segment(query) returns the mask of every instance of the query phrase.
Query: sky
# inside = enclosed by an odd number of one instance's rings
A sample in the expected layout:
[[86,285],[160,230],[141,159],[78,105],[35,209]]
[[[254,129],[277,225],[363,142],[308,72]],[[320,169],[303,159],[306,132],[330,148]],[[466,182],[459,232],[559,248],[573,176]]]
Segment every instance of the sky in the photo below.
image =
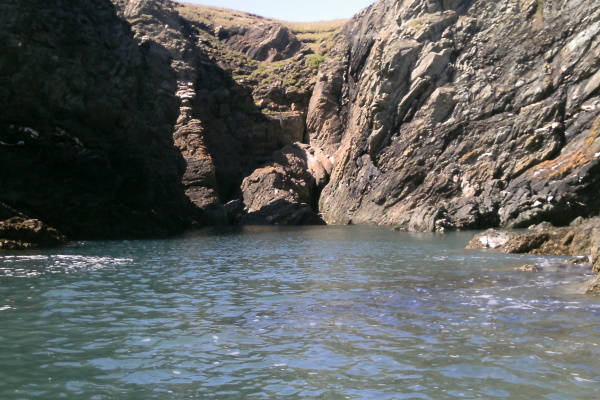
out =
[[358,12],[375,2],[375,0],[177,0],[182,2],[193,3],[226,8],[257,14],[261,16],[292,22],[301,22],[324,21],[343,18],[346,19],[351,17]]

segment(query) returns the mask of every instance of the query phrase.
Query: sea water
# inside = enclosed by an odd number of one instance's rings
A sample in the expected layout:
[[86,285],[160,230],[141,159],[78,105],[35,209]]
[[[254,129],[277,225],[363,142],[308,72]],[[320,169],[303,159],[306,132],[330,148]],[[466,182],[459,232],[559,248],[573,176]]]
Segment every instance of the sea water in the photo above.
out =
[[377,399],[600,399],[600,298],[582,294],[584,286],[592,277],[586,268],[567,265],[532,274],[514,270],[524,263],[547,263],[553,259],[463,249],[474,233],[424,234],[391,232],[388,228],[351,226],[292,228],[262,227],[201,231],[170,240],[84,242],[59,250],[0,253],[0,399]]

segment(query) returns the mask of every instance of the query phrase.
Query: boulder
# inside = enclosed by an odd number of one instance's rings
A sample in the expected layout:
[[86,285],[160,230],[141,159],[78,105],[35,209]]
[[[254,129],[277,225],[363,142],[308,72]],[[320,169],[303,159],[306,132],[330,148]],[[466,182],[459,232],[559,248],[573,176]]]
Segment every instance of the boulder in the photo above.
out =
[[525,234],[517,235],[512,237],[506,242],[501,246],[501,251],[508,253],[516,253],[514,254],[528,253],[538,249],[545,243],[550,239],[550,235],[545,232],[538,232],[530,234]]
[[256,170],[242,182],[243,201],[249,216],[241,219],[241,223],[255,223],[260,217],[265,223],[297,225],[312,224],[323,224],[322,220],[312,207],[316,203],[320,189],[327,183],[331,169],[331,163],[328,157],[321,151],[308,145],[296,144],[285,147],[274,154],[272,162]]
[[499,231],[495,229],[490,229],[482,233],[475,235],[473,239],[469,243],[466,249],[487,248],[496,249],[503,246],[518,234],[514,232],[504,231]]
[[313,52],[295,36],[288,28],[276,23],[259,23],[261,24],[250,26],[236,26],[227,28],[223,27],[218,28],[216,32],[217,37],[234,50],[242,52],[246,54],[251,58],[257,61],[268,62],[273,62],[288,59],[303,54],[309,54]]

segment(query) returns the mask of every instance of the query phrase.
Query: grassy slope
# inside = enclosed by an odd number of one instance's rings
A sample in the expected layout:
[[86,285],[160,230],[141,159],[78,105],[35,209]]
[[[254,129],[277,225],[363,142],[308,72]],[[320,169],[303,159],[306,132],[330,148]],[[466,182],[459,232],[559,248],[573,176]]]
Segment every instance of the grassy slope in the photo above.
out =
[[[256,101],[264,96],[274,87],[279,87],[288,90],[303,92],[312,90],[319,67],[327,55],[336,35],[347,20],[340,20],[306,23],[286,22],[228,9],[194,4],[176,2],[175,6],[178,12],[186,19],[204,28],[206,34],[204,39],[211,43],[207,50],[225,68],[231,72],[232,76],[238,83],[252,87]],[[228,27],[260,24],[261,23],[276,23],[287,27],[303,42],[313,50],[314,54],[308,55],[302,60],[289,59],[272,63],[260,63],[239,52],[233,50],[207,32],[214,32],[219,26]],[[266,112],[273,111],[282,111],[286,108],[272,104],[268,106],[261,106]]]
[[297,36],[299,40],[305,43],[317,54],[323,54],[327,44],[340,29],[347,20],[340,19],[331,21],[310,22],[306,23],[282,21],[263,17],[253,14],[223,8],[213,7],[187,3],[181,3],[177,2],[176,8],[183,17],[189,20],[197,22],[201,22],[213,29],[219,26],[228,27],[235,26],[252,25],[260,23],[278,23],[288,28]]

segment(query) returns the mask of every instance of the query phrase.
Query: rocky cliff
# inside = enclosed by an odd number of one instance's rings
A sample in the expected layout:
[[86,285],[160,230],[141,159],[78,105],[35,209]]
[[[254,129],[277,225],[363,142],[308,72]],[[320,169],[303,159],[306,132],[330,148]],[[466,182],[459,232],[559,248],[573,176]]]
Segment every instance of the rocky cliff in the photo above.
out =
[[600,3],[594,0],[383,0],[361,13],[346,25],[332,56],[321,69],[308,114],[310,144],[325,151],[335,161],[331,179],[321,195],[319,207],[328,223],[371,223],[397,225],[408,230],[437,231],[497,226],[520,227],[544,220],[563,225],[580,215],[597,215],[600,209],[599,187],[600,129]]
[[600,210],[599,186],[600,140],[600,4],[593,0],[381,0],[356,16],[332,39],[340,24],[302,27],[241,13],[162,0],[117,0],[80,4],[76,2],[2,0],[0,36],[0,217],[38,218],[74,237],[103,237],[177,231],[188,224],[265,223],[303,224],[324,222],[335,224],[365,223],[394,225],[402,229],[428,231],[493,227],[521,227],[545,220],[561,226],[577,217],[597,215]]
[[178,109],[176,76],[168,69],[169,56],[158,44],[136,42],[129,26],[117,16],[113,5],[107,0],[88,1],[68,0],[1,0],[0,5],[0,212],[2,220],[13,216],[26,216],[42,220],[73,238],[137,237],[174,233],[186,228],[193,208],[184,194],[181,178],[185,169],[185,162],[173,145],[172,132]]
[[[204,211],[197,221],[202,224],[226,224],[232,221],[251,221],[255,223],[285,223],[317,220],[315,210],[305,203],[294,205],[285,212],[278,212],[274,215],[260,213],[249,218],[242,217],[249,213],[254,213],[254,207],[260,202],[270,210],[275,208],[270,203],[282,204],[279,196],[269,196],[243,189],[243,182],[273,158],[273,153],[289,145],[305,141],[305,120],[310,97],[315,81],[319,58],[308,58],[314,51],[298,39],[291,30],[276,21],[241,13],[231,18],[229,11],[172,2],[168,0],[113,0],[120,15],[130,23],[139,42],[170,58],[170,70],[175,75],[178,87],[176,95],[181,101],[177,121],[173,133],[175,143],[186,159],[187,167],[183,180],[188,196],[195,205]],[[277,188],[268,188],[273,193]]]

